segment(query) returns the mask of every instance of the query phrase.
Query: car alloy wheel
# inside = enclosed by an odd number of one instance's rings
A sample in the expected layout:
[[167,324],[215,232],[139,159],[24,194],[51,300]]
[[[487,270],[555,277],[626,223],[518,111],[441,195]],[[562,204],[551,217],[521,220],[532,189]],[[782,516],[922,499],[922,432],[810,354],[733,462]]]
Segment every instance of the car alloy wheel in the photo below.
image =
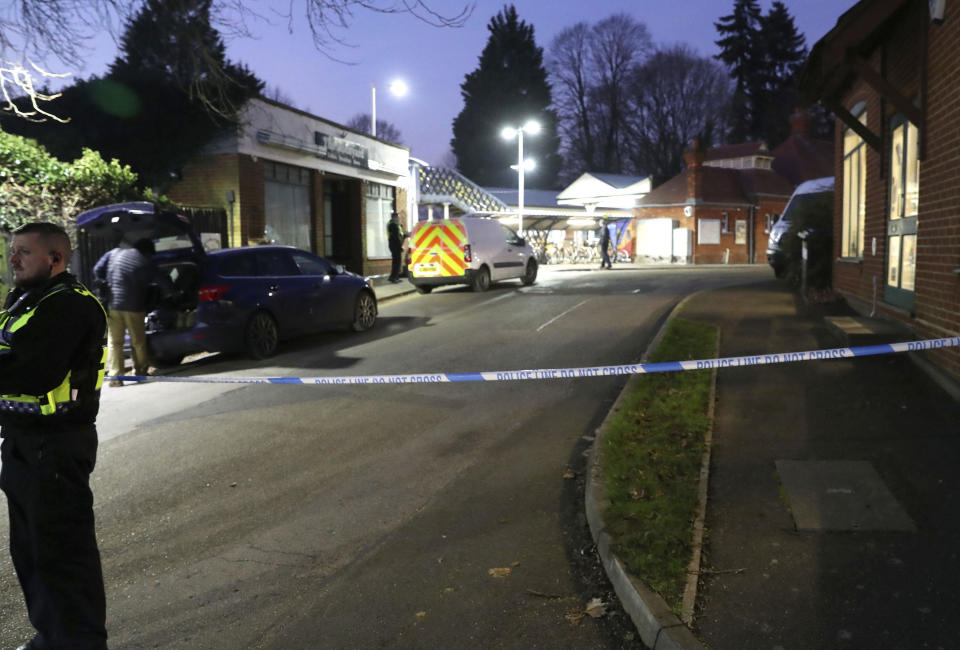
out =
[[270,314],[260,310],[253,315],[247,325],[245,333],[245,345],[248,355],[255,359],[262,359],[272,356],[276,350],[278,342],[278,332],[276,323]]
[[371,329],[374,325],[377,315],[377,309],[375,300],[367,291],[361,291],[357,298],[355,306],[355,318],[352,326],[355,331],[360,332]]

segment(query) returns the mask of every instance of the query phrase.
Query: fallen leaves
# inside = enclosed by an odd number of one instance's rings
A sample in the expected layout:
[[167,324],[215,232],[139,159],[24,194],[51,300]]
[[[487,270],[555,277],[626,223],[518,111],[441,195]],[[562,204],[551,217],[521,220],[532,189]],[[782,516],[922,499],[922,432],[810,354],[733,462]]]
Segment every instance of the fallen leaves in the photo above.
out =
[[585,616],[589,616],[592,618],[599,618],[604,616],[607,612],[608,604],[600,598],[593,598],[588,602],[583,610],[578,610],[568,613],[564,618],[573,625],[579,625]]
[[488,570],[488,573],[491,577],[499,579],[508,577],[511,573],[513,568],[519,567],[520,562],[514,562],[508,567],[492,568]]

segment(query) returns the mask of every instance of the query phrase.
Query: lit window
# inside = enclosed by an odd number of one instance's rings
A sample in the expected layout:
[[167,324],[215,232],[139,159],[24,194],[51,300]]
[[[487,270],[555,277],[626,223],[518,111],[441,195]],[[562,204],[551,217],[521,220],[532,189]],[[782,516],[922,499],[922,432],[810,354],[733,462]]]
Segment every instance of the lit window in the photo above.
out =
[[[852,258],[861,258],[863,254],[864,239],[866,169],[866,150],[863,139],[850,128],[844,130],[843,143],[843,193],[841,257]],[[866,124],[867,114],[863,109],[858,119],[862,124]]]

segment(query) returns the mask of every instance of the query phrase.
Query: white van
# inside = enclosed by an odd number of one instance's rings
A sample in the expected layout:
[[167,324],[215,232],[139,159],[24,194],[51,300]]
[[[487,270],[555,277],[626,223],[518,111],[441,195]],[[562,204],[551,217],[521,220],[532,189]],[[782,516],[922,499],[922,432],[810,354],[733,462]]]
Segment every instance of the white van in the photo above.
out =
[[791,215],[796,212],[815,202],[826,200],[828,205],[832,206],[832,202],[834,187],[834,177],[826,177],[803,182],[797,187],[788,202],[781,216],[771,229],[766,252],[768,264],[773,268],[776,277],[781,278],[786,272],[789,262],[787,254],[788,250],[787,242],[783,240],[791,225]]
[[492,218],[465,216],[459,218],[418,222],[411,235],[407,259],[408,279],[421,293],[429,293],[436,286],[455,284],[468,284],[475,291],[486,291],[492,282],[519,278],[524,285],[532,285],[537,278],[538,266],[533,248],[513,230]]

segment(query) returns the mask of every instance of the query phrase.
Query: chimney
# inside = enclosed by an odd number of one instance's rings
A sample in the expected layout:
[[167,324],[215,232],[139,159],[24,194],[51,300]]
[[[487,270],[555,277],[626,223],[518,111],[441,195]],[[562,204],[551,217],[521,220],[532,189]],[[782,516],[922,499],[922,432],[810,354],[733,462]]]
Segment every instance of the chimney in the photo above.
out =
[[705,153],[697,139],[692,139],[690,146],[684,153],[684,159],[687,170],[686,178],[687,192],[687,198],[697,200],[702,199],[702,186],[703,164]]
[[808,110],[805,108],[797,107],[790,117],[791,129],[791,135],[809,139],[810,135],[810,118]]

